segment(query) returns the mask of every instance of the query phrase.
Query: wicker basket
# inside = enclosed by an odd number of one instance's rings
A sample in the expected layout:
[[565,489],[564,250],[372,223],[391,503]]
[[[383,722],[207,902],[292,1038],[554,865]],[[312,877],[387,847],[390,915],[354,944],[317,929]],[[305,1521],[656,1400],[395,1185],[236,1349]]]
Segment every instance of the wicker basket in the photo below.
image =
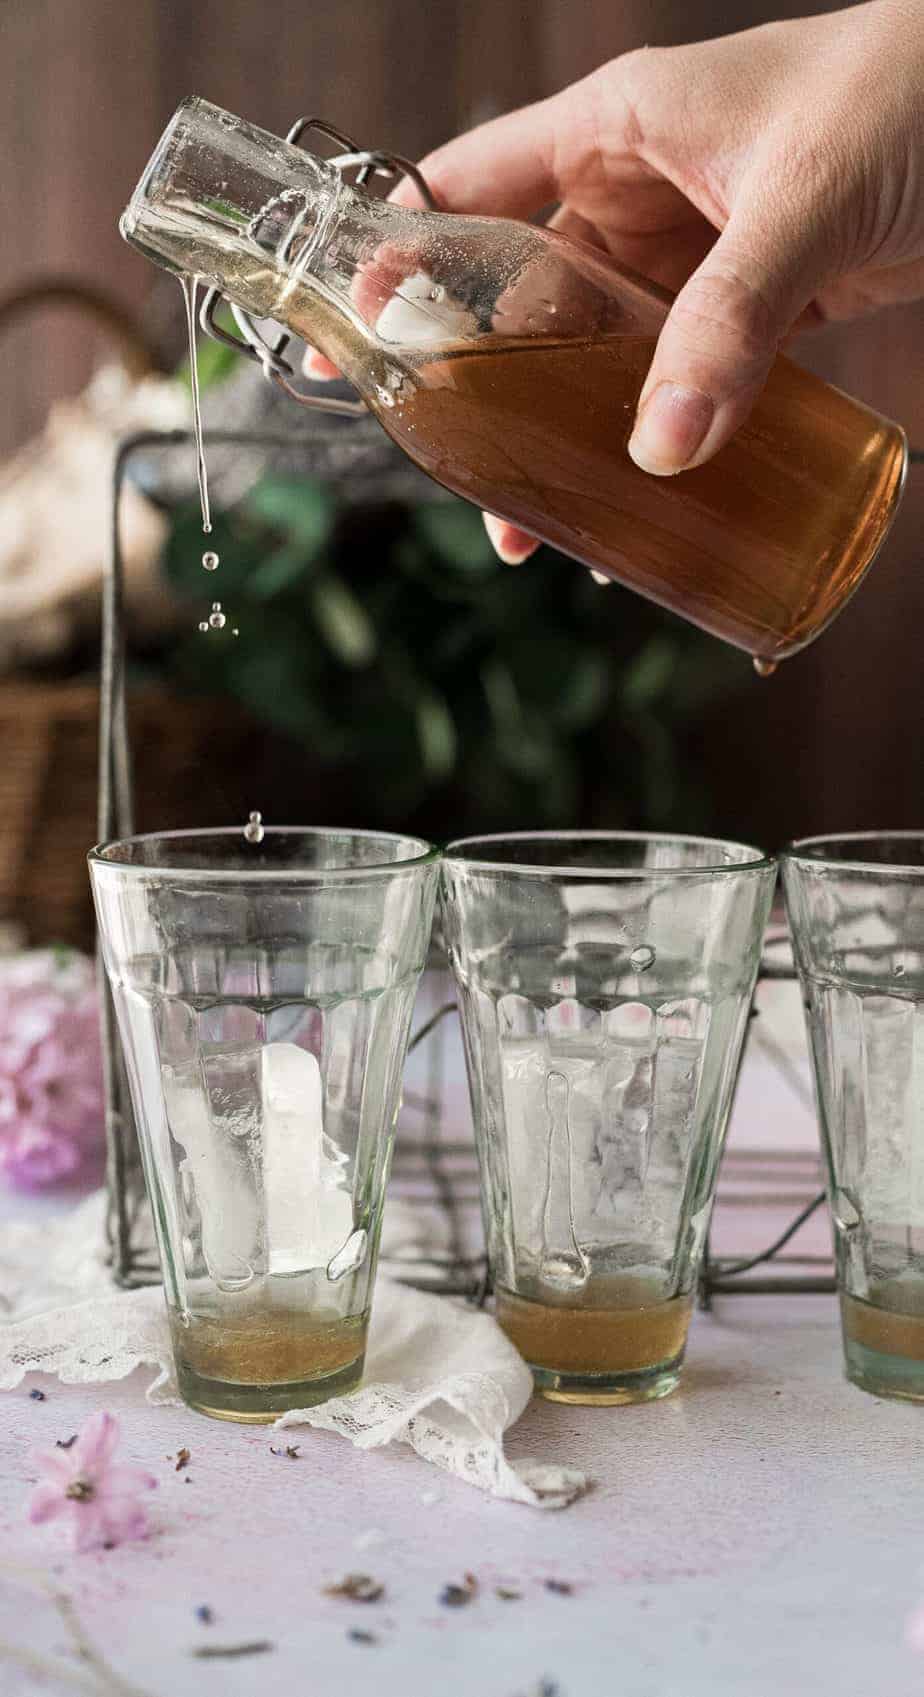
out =
[[[0,683],[0,744],[6,756],[0,768],[0,923],[28,944],[64,943],[87,949],[92,946],[93,922],[85,857],[96,836],[98,690],[94,684],[20,680]],[[268,797],[268,777],[288,773],[291,796],[294,751],[283,749],[230,703],[197,698],[186,700],[148,686],[130,695],[131,739],[136,761],[138,829],[150,830],[236,823]],[[296,757],[304,817],[305,797],[318,792],[317,775],[305,770],[305,756]]]

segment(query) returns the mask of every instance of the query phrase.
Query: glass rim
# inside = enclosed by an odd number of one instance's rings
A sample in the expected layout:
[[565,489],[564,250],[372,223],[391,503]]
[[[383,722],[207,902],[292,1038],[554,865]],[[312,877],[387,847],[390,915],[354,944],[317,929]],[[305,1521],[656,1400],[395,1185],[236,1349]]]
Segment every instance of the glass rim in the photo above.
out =
[[[444,847],[442,857],[444,864],[455,860],[466,869],[511,876],[555,876],[598,879],[649,879],[714,876],[732,876],[776,867],[776,857],[752,845],[729,839],[698,835],[666,832],[589,830],[565,832],[549,830],[481,834],[455,839]],[[749,857],[735,862],[719,861],[696,866],[684,864],[649,867],[573,865],[549,862],[534,863],[469,856],[463,852],[472,845],[531,843],[652,843],[732,848]]]
[[871,830],[835,833],[828,832],[792,840],[780,853],[780,861],[808,868],[820,868],[869,873],[879,876],[924,876],[924,854],[916,861],[892,861],[864,858],[860,851],[854,857],[823,853],[825,848],[840,845],[860,844],[913,842],[924,844],[924,827],[917,829]]
[[210,839],[233,839],[246,844],[241,826],[210,827],[130,834],[95,845],[87,854],[89,868],[101,867],[134,877],[155,878],[169,875],[206,883],[223,883],[247,881],[274,882],[322,882],[334,879],[353,879],[386,877],[396,873],[422,869],[439,861],[442,856],[438,847],[413,834],[346,827],[322,827],[291,825],[265,825],[263,839],[288,835],[302,838],[345,837],[364,840],[377,839],[394,844],[403,843],[419,845],[421,853],[364,865],[346,864],[321,867],[282,865],[278,867],[257,866],[253,868],[149,863],[117,860],[110,851],[135,844]]

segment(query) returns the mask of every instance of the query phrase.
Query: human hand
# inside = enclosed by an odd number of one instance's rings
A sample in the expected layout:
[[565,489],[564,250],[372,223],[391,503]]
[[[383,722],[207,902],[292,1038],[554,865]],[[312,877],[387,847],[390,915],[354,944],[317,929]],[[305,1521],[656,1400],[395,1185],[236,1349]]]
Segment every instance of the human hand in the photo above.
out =
[[[705,43],[626,54],[547,100],[492,121],[442,147],[420,163],[438,203],[451,210],[528,218],[552,201],[560,203],[551,223],[677,293],[641,392],[629,453],[643,471],[666,476],[702,463],[717,452],[748,416],[780,348],[794,332],[924,295],[924,14],[917,0],[877,0],[838,13],[769,25]],[[501,558],[523,560],[537,545],[525,532],[487,515],[488,531]],[[333,368],[313,354],[305,367],[312,376],[332,375]],[[394,196],[408,206],[420,203],[411,183]]]

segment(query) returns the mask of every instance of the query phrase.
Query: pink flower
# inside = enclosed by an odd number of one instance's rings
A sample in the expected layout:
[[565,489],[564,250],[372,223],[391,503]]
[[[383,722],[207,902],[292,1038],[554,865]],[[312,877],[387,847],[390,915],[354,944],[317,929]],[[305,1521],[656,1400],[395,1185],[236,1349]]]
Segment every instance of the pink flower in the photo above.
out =
[[904,1641],[907,1648],[920,1653],[924,1651],[924,1602],[921,1602],[911,1613],[906,1620],[904,1634]]
[[97,1179],[104,1137],[102,1066],[94,972],[91,963],[75,953],[47,950],[0,959],[0,1172],[17,1188],[34,1189],[60,1180]]
[[112,1459],[119,1440],[119,1423],[116,1416],[103,1412],[89,1416],[72,1447],[37,1453],[35,1459],[43,1475],[31,1496],[28,1516],[33,1525],[67,1516],[75,1550],[82,1551],[144,1537],[148,1531],[147,1516],[140,1494],[156,1487],[157,1479],[139,1469],[115,1464]]

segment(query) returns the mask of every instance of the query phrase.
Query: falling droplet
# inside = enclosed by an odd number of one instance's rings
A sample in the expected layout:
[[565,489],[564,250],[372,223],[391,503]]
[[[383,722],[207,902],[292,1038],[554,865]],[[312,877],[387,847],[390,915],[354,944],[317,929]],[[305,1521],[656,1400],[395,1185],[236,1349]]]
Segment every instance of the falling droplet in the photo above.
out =
[[235,638],[239,637],[240,632],[238,628],[234,627],[232,629],[232,636]]
[[753,667],[758,676],[765,679],[773,675],[776,671],[778,667],[778,662],[764,659],[756,656],[753,661]]
[[356,1271],[361,1267],[366,1258],[368,1246],[368,1234],[365,1229],[358,1229],[353,1232],[328,1263],[326,1271],[329,1282],[336,1282],[347,1275]]
[[215,571],[218,567],[219,563],[219,555],[213,551],[205,551],[202,556],[202,565],[205,570],[211,572]]
[[207,633],[209,629],[209,622],[205,620],[198,622],[198,630],[202,633]]
[[645,943],[632,950],[629,957],[631,965],[638,972],[642,972],[648,969],[654,962],[656,958],[656,950]]
[[252,811],[249,815],[247,823],[243,829],[244,838],[249,842],[257,844],[263,841],[265,830],[262,820],[262,814],[258,811]]
[[226,617],[220,609],[216,608],[211,613],[208,620],[208,626],[213,629],[223,629],[226,623]]
[[439,284],[434,284],[430,289],[428,293],[428,299],[432,302],[437,303],[443,301],[446,293],[444,286]]
[[188,336],[190,380],[192,397],[197,479],[199,491],[203,534],[211,534],[211,524],[207,472],[204,454],[197,353],[196,308],[199,278],[195,276],[180,279],[185,304]]
[[613,580],[606,574],[593,570],[592,569],[590,574],[594,582],[602,587],[609,586]]

